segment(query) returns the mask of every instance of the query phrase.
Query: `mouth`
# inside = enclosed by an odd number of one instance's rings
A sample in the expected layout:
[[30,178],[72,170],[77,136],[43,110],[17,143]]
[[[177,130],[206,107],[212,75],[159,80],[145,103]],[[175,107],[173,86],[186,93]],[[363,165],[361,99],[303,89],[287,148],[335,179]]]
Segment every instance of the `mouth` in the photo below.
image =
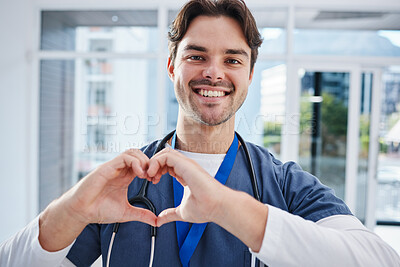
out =
[[230,94],[230,92],[219,90],[212,90],[198,89],[194,89],[194,92],[199,95],[201,96],[210,98],[223,97]]

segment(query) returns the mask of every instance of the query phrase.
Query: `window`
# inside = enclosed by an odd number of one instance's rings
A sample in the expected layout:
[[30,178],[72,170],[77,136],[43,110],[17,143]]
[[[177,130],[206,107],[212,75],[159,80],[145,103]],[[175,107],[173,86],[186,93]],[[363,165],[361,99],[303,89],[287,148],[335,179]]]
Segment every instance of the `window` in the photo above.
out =
[[[52,200],[58,197],[74,183],[98,165],[131,147],[142,147],[155,132],[157,119],[153,119],[157,115],[150,115],[157,100],[157,58],[154,52],[159,50],[158,44],[157,11],[151,10],[138,10],[134,11],[42,11],[41,51],[70,51],[73,59],[49,59],[41,60],[40,99],[40,140],[39,149],[40,157],[39,170],[40,184],[39,188],[40,208],[41,210]],[[149,106],[149,102],[154,104]],[[110,57],[111,52],[114,56]]]
[[318,177],[322,183],[334,189],[337,196],[344,199],[344,189],[346,173],[346,158],[347,130],[349,83],[349,73],[331,72],[315,72],[305,71],[301,79],[300,126],[299,159],[302,168]]
[[378,180],[376,213],[378,223],[387,223],[400,224],[400,68],[397,66],[392,66],[386,70],[383,76],[383,88],[381,102],[381,115],[379,128],[380,134],[379,142],[380,146],[378,159],[377,180]]

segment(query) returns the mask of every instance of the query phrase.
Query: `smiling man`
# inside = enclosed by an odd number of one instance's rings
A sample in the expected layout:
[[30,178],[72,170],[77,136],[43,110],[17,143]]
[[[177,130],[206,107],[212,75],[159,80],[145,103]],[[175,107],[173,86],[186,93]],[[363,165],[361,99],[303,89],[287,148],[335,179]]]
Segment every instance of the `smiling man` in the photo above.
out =
[[[396,252],[374,234],[366,229],[352,214],[344,202],[336,197],[331,189],[321,184],[317,178],[304,171],[294,162],[281,163],[262,147],[240,141],[234,130],[235,114],[245,100],[252,77],[261,39],[253,17],[242,0],[191,0],[183,7],[172,24],[169,36],[169,56],[167,70],[174,87],[179,109],[176,132],[161,145],[157,141],[147,146],[143,151],[135,149],[129,150],[97,168],[61,197],[53,202],[29,225],[0,247],[0,266],[89,266],[102,254],[103,262],[114,266],[148,266],[181,266],[254,266],[259,263],[271,266],[399,266],[400,260]],[[147,196],[153,203],[158,212],[158,216],[147,210],[129,205],[128,200],[138,194],[144,179],[150,180]],[[159,227],[153,262],[150,258],[150,228],[148,224]],[[113,230],[115,222],[124,222],[114,240]],[[247,147],[254,166],[250,169],[245,147]],[[255,174],[255,188],[251,175],[252,170]],[[153,155],[159,145],[164,149]]]
[[[168,74],[174,84],[175,92],[179,105],[178,124],[177,122],[178,148],[182,150],[201,153],[225,154],[233,140],[235,114],[245,100],[252,77],[253,71],[250,60],[251,50],[247,43],[244,35],[239,24],[235,19],[224,16],[215,17],[199,16],[192,21],[176,50],[176,57],[168,59]],[[197,145],[198,141],[209,145],[202,147]]]
[[225,122],[229,122],[245,100],[253,74],[250,62],[251,51],[247,43],[240,26],[235,19],[223,16],[215,17],[200,16],[193,20],[177,49],[176,59],[172,62],[171,57],[168,61],[168,75],[174,83],[175,92],[179,105],[179,123],[183,125],[189,120],[193,120],[201,125],[225,127]]

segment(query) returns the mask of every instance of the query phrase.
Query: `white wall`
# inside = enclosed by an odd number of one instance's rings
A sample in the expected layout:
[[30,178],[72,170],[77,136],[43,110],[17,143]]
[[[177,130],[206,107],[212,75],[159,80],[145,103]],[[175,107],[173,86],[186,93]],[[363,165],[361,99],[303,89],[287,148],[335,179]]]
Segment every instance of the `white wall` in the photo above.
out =
[[31,111],[29,100],[30,96],[29,91],[32,87],[29,73],[30,71],[29,57],[27,52],[32,44],[33,23],[30,22],[31,14],[30,2],[26,0],[17,0],[13,1],[0,1],[0,31],[1,35],[0,50],[0,121],[1,125],[0,136],[0,211],[2,215],[0,222],[0,242],[25,225],[36,213],[35,206],[38,196],[33,196],[31,191],[34,187],[31,172],[32,163],[30,154],[31,150],[29,139],[30,133],[29,115]]

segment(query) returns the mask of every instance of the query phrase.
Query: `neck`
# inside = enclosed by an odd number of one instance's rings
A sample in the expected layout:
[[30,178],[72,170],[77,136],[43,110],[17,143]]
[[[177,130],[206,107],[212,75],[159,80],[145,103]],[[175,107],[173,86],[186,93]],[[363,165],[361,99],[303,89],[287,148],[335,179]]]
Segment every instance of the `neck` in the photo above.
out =
[[176,148],[186,151],[198,153],[217,154],[225,154],[228,150],[234,138],[234,115],[228,121],[220,125],[214,126],[208,126],[196,121],[178,118],[177,127],[177,133]]

